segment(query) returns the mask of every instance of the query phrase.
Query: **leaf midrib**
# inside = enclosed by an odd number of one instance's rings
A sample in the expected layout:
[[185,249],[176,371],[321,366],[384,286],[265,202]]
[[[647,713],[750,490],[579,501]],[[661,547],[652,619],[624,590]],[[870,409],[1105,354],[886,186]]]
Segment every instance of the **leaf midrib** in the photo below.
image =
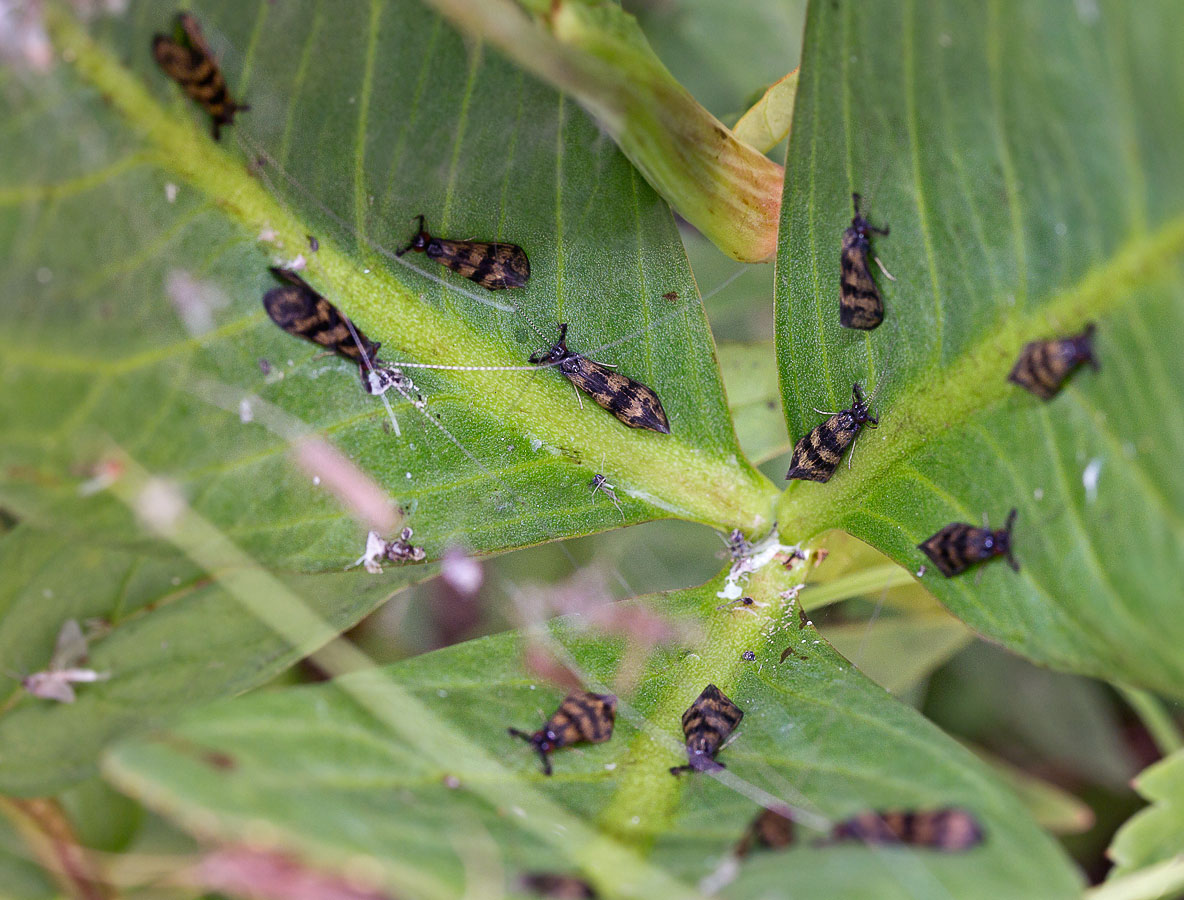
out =
[[1057,334],[1071,333],[1134,300],[1137,290],[1172,275],[1167,263],[1184,254],[1184,216],[1176,217],[1130,241],[1104,264],[1092,268],[1086,276],[1032,312],[1018,316],[992,330],[945,369],[934,369],[900,394],[882,417],[877,440],[861,450],[858,467],[840,469],[829,484],[793,483],[778,502],[777,516],[782,539],[790,543],[810,539],[828,528],[838,526],[875,485],[880,484],[894,466],[908,459],[928,442],[1005,401],[1014,388],[1005,379],[1025,343]]

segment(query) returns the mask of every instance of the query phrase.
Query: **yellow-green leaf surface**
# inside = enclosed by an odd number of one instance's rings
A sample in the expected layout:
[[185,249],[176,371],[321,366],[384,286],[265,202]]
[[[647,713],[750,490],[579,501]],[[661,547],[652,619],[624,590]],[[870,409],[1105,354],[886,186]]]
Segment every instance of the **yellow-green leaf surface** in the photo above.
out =
[[[778,507],[783,537],[796,541],[833,525],[849,530],[915,571],[927,560],[915,546],[952,520],[1001,526],[1010,508],[1019,509],[1013,538],[1020,574],[998,561],[950,580],[929,564],[922,583],[976,630],[1046,665],[1139,684],[1179,696],[1184,690],[1184,619],[1178,613],[1184,586],[1184,362],[1177,337],[1184,332],[1184,157],[1178,151],[1184,107],[1165,100],[1184,91],[1175,38],[1184,27],[1179,3],[981,4],[927,0],[909,4],[814,3],[810,9],[789,157],[777,282],[777,337],[782,389],[791,438],[798,439],[822,420],[814,410],[849,406],[852,383],[883,386],[874,406],[881,427],[863,432],[851,469],[844,466],[828,484],[793,482]],[[896,280],[873,268],[886,304],[885,322],[869,333],[839,327],[839,242],[852,217],[851,192],[862,193],[866,216],[892,233],[873,237],[873,249]],[[1044,403],[1006,380],[1025,342],[1075,333],[1096,321],[1099,372],[1079,371],[1056,399]]]
[[[150,59],[151,35],[171,23],[172,7],[142,2],[86,31],[61,6],[49,6],[48,33],[63,57],[51,72],[6,71],[5,169],[0,179],[10,312],[22,335],[1,348],[3,441],[0,502],[39,525],[125,542],[139,536],[126,510],[102,492],[79,496],[79,487],[112,441],[154,474],[177,479],[194,508],[263,562],[306,570],[336,569],[360,555],[367,529],[283,454],[294,430],[324,435],[400,505],[430,559],[451,543],[489,552],[619,524],[619,513],[587,490],[593,472],[607,473],[631,522],[667,514],[756,531],[770,526],[774,489],[739,457],[714,359],[714,348],[671,214],[580,109],[460,37],[417,3],[400,2],[331,10],[319,3],[210,3],[196,10],[235,95],[252,105],[215,145],[208,136],[208,116],[181,95]],[[630,429],[589,401],[580,408],[570,386],[556,371],[410,372],[425,399],[421,410],[391,394],[402,433],[396,437],[379,402],[362,393],[350,365],[284,333],[266,319],[259,298],[272,283],[266,266],[299,258],[307,278],[383,346],[383,358],[481,366],[525,366],[530,352],[554,339],[557,320],[571,323],[570,343],[658,390],[672,424],[672,436]],[[421,256],[395,260],[419,212],[445,237],[515,240],[531,255],[531,284],[512,295],[485,291]],[[195,293],[201,301],[186,321],[174,307]]]
[[[499,634],[314,688],[287,689],[209,707],[163,732],[116,748],[104,766],[109,778],[151,807],[209,839],[236,841],[251,836],[265,818],[270,842],[317,865],[347,870],[363,858],[397,896],[460,897],[480,871],[494,873],[480,890],[514,889],[520,872],[536,870],[580,873],[606,897],[695,897],[720,889],[726,897],[877,898],[1073,897],[1079,880],[1061,852],[985,764],[875,685],[828,646],[777,591],[794,578],[775,562],[748,583],[755,606],[719,608],[722,577],[696,589],[638,600],[638,607],[667,621],[676,637],[654,653],[637,681],[629,674],[627,643],[580,619],[555,620],[535,634]],[[612,741],[555,752],[553,777],[542,775],[536,756],[505,728],[537,729],[563,696],[522,665],[527,642],[556,654],[597,688],[618,691],[621,700]],[[868,808],[927,808],[963,805],[981,819],[988,837],[982,846],[963,854],[818,844],[819,827]],[[745,711],[734,738],[718,757],[729,767],[719,776],[672,777],[667,768],[685,760],[679,717],[710,678]],[[800,820],[798,845],[783,853],[755,852],[737,868],[730,854],[762,803],[788,802]]]

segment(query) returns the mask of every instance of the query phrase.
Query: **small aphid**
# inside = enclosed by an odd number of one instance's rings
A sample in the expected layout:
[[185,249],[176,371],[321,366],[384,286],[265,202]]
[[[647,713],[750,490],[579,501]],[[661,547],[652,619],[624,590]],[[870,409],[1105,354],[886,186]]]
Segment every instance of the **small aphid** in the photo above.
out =
[[555,898],[559,900],[595,900],[597,894],[589,884],[576,876],[542,872],[524,873],[520,880],[523,888],[540,896]]
[[788,810],[765,808],[752,822],[736,849],[737,856],[744,858],[754,846],[777,850],[790,846],[794,840],[794,824],[787,814]]
[[1011,533],[1017,512],[1014,507],[1009,513],[1003,529],[993,530],[988,527],[977,527],[964,523],[950,523],[918,546],[947,578],[963,572],[972,565],[1005,554],[1011,567],[1017,572],[1021,569],[1012,554]]
[[676,291],[671,291],[663,294],[663,298],[672,301],[676,301],[680,298]]
[[744,714],[736,705],[713,684],[709,684],[682,716],[682,722],[689,764],[670,768],[671,774],[677,775],[687,771],[716,771],[725,767],[716,761],[714,756],[742,719]]
[[723,538],[729,556],[734,560],[739,560],[750,554],[752,550],[752,545],[747,539],[741,530],[737,528],[732,530],[727,536]]
[[423,253],[450,269],[490,290],[519,288],[525,286],[530,276],[530,263],[522,247],[509,243],[443,239],[434,237],[425,230],[424,217],[420,214],[418,230],[407,246],[395,253],[400,257],[409,250]]
[[670,434],[670,427],[659,397],[651,388],[624,375],[614,372],[608,365],[593,361],[568,349],[566,343],[567,323],[560,323],[560,339],[549,351],[539,351],[528,358],[532,365],[550,365],[558,369],[576,388],[585,392],[596,402],[630,427],[647,429],[664,434]]
[[742,660],[750,662],[755,661],[756,657],[755,652],[751,650],[744,650],[741,656]]
[[85,661],[88,653],[87,641],[76,619],[68,619],[62,625],[56,640],[55,647],[46,670],[28,675],[21,679],[22,687],[33,696],[44,699],[50,699],[65,703],[73,703],[76,697],[71,683],[89,683],[109,679],[110,672],[97,672],[93,669],[77,667]]
[[542,763],[544,774],[551,776],[552,770],[549,755],[553,751],[579,742],[600,743],[610,740],[613,731],[617,698],[612,695],[604,695],[581,691],[574,691],[566,696],[558,708],[541,729],[533,733],[527,733],[514,728],[508,728],[509,734],[522,739],[533,746]]
[[754,599],[748,596],[744,596],[721,604],[716,607],[716,611],[721,611],[733,609],[739,607],[749,607],[754,605]]
[[153,41],[153,55],[163,71],[180,85],[187,95],[203,107],[213,118],[212,130],[214,139],[220,140],[220,127],[232,124],[236,113],[248,110],[248,105],[235,103],[231,98],[219,66],[205,41],[199,24],[191,14],[181,13],[177,16],[173,36],[155,34]]
[[371,574],[382,574],[382,562],[386,560],[397,563],[418,562],[423,560],[426,555],[422,547],[414,546],[410,542],[413,533],[411,527],[404,527],[396,540],[387,542],[378,532],[372,531],[368,533],[365,553],[346,568],[351,568],[361,565]]
[[1050,400],[1058,393],[1073,370],[1082,363],[1089,363],[1097,371],[1099,366],[1093,354],[1092,341],[1096,326],[1091,322],[1080,335],[1065,338],[1042,341],[1034,341],[1026,344],[1008,377],[1009,380],[1045,400]]
[[787,479],[799,479],[825,483],[832,477],[845,451],[856,439],[865,424],[873,428],[878,427],[878,418],[870,416],[869,407],[874,395],[866,400],[857,382],[852,389],[853,404],[850,408],[833,413],[823,413],[830,417],[800,439],[794,447]]
[[310,251],[316,253],[319,249],[319,241],[314,235],[308,234],[306,236],[308,240],[310,248]]
[[613,485],[608,482],[606,476],[597,472],[589,483],[593,495],[599,490],[608,497],[624,518],[623,511],[615,494],[615,489]]
[[965,851],[982,842],[984,834],[981,824],[969,813],[956,807],[928,811],[906,811],[866,812],[837,824],[831,832],[829,842],[856,841],[876,845],[898,844],[947,852]]
[[311,287],[294,271],[270,266],[271,273],[284,284],[268,291],[263,298],[263,303],[270,318],[285,331],[328,349],[359,365],[359,374],[368,392],[375,393],[368,381],[369,370],[375,362],[381,344],[370,340],[331,303]]
[[869,246],[868,233],[888,235],[890,229],[873,227],[859,212],[860,195],[853,192],[852,197],[855,212],[850,226],[844,233],[841,244],[840,313],[840,324],[845,327],[867,330],[875,329],[883,320],[883,302],[868,265]]

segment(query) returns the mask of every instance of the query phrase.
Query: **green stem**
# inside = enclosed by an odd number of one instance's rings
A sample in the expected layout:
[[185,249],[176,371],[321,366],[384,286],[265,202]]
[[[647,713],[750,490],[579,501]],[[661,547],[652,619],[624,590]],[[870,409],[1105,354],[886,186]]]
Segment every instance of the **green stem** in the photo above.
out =
[[[770,528],[778,489],[746,463],[711,455],[667,436],[627,428],[590,403],[584,411],[573,406],[569,385],[561,378],[509,378],[478,372],[449,372],[449,377],[488,415],[549,444],[578,450],[587,458],[601,460],[625,482],[643,489],[656,505],[677,516],[702,522],[725,531],[737,527],[751,533],[762,533]],[[61,54],[142,137],[155,162],[209,196],[226,215],[251,234],[274,234],[267,251],[293,258],[306,248],[307,227],[250,175],[242,160],[211,140],[193,117],[170,117],[137,78],[87,35],[69,13],[53,4],[46,11],[51,37]],[[470,328],[461,320],[421,302],[416,291],[401,282],[375,258],[353,259],[331,240],[322,237],[319,251],[309,265],[310,280],[330,287],[334,302],[376,339],[416,360],[431,362],[477,361],[486,366],[522,365],[518,350]]]
[[1155,742],[1162,755],[1166,757],[1184,747],[1184,737],[1173,717],[1162,701],[1155,695],[1143,689],[1121,685],[1116,685],[1118,690],[1141,721]]
[[835,580],[805,590],[800,596],[804,609],[813,610],[848,599],[877,591],[912,584],[915,579],[908,571],[895,564],[888,564],[869,568],[849,574]]

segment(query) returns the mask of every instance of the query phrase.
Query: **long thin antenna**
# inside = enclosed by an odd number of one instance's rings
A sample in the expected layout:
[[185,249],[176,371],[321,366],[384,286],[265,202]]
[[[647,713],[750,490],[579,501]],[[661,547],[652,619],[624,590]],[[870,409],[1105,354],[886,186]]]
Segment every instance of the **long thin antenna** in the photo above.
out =
[[[359,351],[369,375],[373,376],[377,375],[376,369],[372,363],[356,329],[349,317],[342,315]],[[385,390],[377,393],[387,412],[393,427],[395,436],[401,436],[401,432],[392,407],[385,395]]]

